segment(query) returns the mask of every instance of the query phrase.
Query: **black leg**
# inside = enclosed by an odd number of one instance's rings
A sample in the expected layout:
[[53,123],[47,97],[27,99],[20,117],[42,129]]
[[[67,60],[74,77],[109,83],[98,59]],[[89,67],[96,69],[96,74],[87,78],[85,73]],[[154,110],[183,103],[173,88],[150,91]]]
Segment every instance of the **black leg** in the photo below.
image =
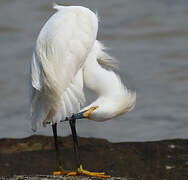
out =
[[76,124],[75,126],[76,122],[76,119],[73,119],[69,121],[72,133],[73,140],[74,144],[74,150],[76,154],[77,168],[80,168],[81,163],[80,159],[80,155],[79,151],[78,142],[76,130]]
[[94,172],[90,172],[86,170],[84,170],[81,164],[80,157],[79,149],[78,145],[78,141],[77,136],[75,124],[76,124],[76,119],[73,117],[72,116],[70,121],[69,119],[70,126],[72,131],[72,133],[74,144],[74,150],[76,154],[77,166],[77,172],[73,174],[78,175],[83,175],[95,177],[106,178],[110,178],[110,176],[109,175],[105,175],[105,173],[101,172],[103,173]]
[[60,154],[58,143],[57,136],[57,123],[56,123],[52,125],[54,140],[54,142],[56,154],[56,162],[57,170],[61,170],[62,166],[61,167]]

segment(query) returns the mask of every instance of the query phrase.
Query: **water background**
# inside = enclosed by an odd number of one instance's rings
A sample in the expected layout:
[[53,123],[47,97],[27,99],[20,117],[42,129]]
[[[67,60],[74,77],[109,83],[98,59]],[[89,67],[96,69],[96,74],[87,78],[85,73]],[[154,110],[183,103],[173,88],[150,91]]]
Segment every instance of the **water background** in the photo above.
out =
[[[126,141],[146,141],[177,138],[188,138],[188,34],[188,0],[97,0],[93,1],[89,0],[82,1],[78,0],[57,1],[57,3],[68,5],[80,5],[88,7],[99,14],[100,19],[98,39],[102,41],[109,49],[110,54],[119,60],[120,68],[120,75],[127,86],[137,92],[137,102],[136,107],[132,112],[112,120],[101,123],[93,122],[86,120],[80,120],[77,125],[78,132],[79,136],[105,138],[113,142]],[[5,137],[22,138],[33,134],[28,126],[29,112],[29,84],[28,80],[29,68],[29,61],[31,57],[36,38],[41,28],[49,17],[56,11],[52,9],[52,1],[48,0],[0,0],[0,138]],[[66,136],[71,132],[67,123],[59,125],[59,135]],[[39,130],[38,134],[52,135],[51,127]]]

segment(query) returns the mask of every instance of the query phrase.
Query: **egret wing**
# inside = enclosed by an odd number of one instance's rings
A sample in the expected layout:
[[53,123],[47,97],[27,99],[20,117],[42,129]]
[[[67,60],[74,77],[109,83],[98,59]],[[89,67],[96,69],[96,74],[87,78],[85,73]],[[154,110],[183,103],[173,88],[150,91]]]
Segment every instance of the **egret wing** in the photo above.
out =
[[[43,103],[45,108],[49,112],[45,119],[42,120],[43,124],[49,121],[54,123],[61,119],[59,117],[64,118],[80,110],[80,106],[83,101],[84,97],[83,90],[83,81],[82,68],[89,53],[96,39],[98,24],[96,15],[87,8],[79,7],[66,7],[64,8],[60,8],[58,12],[53,15],[47,22],[42,29],[37,40],[36,47],[36,52],[35,57],[33,61],[33,69],[35,69],[35,73],[32,73],[32,86],[36,89],[40,91],[39,97]],[[36,58],[38,61],[36,64]]]

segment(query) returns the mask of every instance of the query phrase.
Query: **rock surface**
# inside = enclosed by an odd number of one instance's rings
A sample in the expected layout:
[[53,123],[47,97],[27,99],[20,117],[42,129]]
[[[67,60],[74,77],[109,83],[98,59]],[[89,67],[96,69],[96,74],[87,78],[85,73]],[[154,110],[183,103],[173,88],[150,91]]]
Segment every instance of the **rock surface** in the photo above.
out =
[[[139,179],[144,180],[159,180],[163,179],[168,180],[188,180],[188,140],[179,139],[150,142],[135,142],[115,143],[111,143],[104,139],[86,138],[79,138],[79,142],[81,154],[82,163],[86,169],[93,171],[103,171],[115,177],[123,176],[125,180],[135,180]],[[17,179],[21,178],[22,179],[57,179],[53,176],[49,176],[55,169],[55,153],[53,145],[53,138],[45,136],[33,136],[23,139],[0,139],[0,173],[1,179],[9,178]],[[61,145],[63,167],[66,169],[75,169],[75,160],[73,150],[72,137],[59,138]],[[79,179],[90,179],[85,177],[75,177]],[[46,176],[40,176],[37,174],[48,175]],[[60,176],[59,178],[65,179],[65,177]],[[13,176],[16,175],[24,175],[25,176]],[[91,178],[96,180],[98,178]]]
[[[1,180],[97,180],[100,178],[92,178],[79,176],[77,177],[68,177],[60,176],[44,175],[28,176],[23,176],[19,175],[21,176],[4,177],[1,178]],[[111,178],[107,179],[109,180],[136,180],[136,179],[121,177],[113,177]]]

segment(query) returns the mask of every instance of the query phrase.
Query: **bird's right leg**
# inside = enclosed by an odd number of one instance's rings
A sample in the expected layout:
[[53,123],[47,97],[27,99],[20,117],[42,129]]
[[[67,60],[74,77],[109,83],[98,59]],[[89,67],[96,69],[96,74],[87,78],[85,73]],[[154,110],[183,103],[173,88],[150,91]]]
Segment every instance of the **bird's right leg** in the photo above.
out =
[[110,176],[105,174],[104,172],[91,172],[84,169],[83,168],[81,163],[79,149],[78,144],[78,140],[77,136],[75,122],[76,124],[76,119],[73,119],[69,121],[72,133],[73,140],[74,144],[74,150],[76,154],[77,166],[77,171],[75,172],[71,172],[66,175],[69,176],[75,176],[84,175],[93,177],[106,178],[110,178]]
[[56,155],[56,165],[57,171],[53,172],[54,175],[65,175],[71,172],[72,171],[66,170],[65,171],[62,167],[60,157],[60,153],[58,144],[57,133],[57,123],[53,124],[52,127],[53,131],[54,143]]

